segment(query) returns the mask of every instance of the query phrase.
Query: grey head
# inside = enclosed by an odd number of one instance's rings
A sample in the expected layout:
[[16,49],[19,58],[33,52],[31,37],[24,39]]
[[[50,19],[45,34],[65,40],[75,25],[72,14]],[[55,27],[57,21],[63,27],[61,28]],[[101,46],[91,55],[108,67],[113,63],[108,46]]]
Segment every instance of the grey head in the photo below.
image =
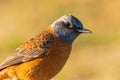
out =
[[79,20],[75,17],[69,14],[67,15],[65,15],[60,18],[54,22],[51,26],[56,36],[60,39],[69,44],[72,44],[75,39],[79,34],[86,33],[93,33],[89,30],[84,28],[81,22],[79,21],[81,20]]

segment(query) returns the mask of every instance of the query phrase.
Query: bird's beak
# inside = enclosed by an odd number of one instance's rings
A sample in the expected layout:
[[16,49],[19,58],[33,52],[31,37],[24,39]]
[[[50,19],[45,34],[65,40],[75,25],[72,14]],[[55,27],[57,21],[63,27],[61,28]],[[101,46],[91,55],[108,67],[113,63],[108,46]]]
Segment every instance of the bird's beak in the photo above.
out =
[[87,33],[91,34],[93,32],[87,29],[78,29],[76,30],[80,33]]

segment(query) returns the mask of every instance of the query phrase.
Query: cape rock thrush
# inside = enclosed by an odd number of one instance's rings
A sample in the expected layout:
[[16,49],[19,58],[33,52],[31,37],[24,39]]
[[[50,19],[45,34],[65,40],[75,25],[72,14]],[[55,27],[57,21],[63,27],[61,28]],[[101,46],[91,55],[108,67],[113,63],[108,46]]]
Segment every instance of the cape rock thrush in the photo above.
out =
[[0,80],[7,79],[5,78],[12,80],[49,80],[53,77],[62,69],[68,58],[70,54],[73,42],[78,35],[84,33],[91,33],[91,31],[87,29],[85,29],[80,21],[75,17],[69,14],[63,16],[50,25],[47,29],[43,31],[39,34],[33,37],[24,43],[10,54],[0,65]]

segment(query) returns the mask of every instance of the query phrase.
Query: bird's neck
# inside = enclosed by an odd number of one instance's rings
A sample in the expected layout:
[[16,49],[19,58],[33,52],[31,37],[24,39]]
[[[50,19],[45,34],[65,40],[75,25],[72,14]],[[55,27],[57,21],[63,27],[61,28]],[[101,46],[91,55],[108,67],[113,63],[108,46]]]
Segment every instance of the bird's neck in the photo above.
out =
[[[73,42],[77,36],[74,32],[71,32],[66,29],[65,31],[65,28],[63,32],[63,29],[56,29],[56,27],[53,27],[53,24],[52,27],[51,27],[54,34],[60,39],[66,43],[70,45],[72,45]],[[79,35],[79,34],[78,33],[78,35]]]

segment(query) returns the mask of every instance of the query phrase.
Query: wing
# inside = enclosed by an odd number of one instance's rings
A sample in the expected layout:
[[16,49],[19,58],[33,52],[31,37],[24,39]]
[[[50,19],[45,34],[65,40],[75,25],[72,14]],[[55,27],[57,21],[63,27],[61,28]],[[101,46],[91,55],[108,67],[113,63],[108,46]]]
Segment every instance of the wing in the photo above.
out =
[[50,35],[46,34],[40,35],[42,34],[38,35],[34,38],[32,38],[26,42],[22,45],[21,44],[20,48],[16,49],[13,53],[10,54],[4,62],[0,64],[0,70],[1,70],[9,66],[17,64],[24,62],[25,62],[35,59],[39,57],[43,57],[44,55],[48,54],[49,49],[52,45],[54,41],[53,38],[53,36],[49,34]]
[[35,49],[37,50],[17,50],[10,55],[8,57],[1,65],[0,63],[0,70],[7,67],[12,65],[17,64],[28,61],[32,60],[36,58],[41,57],[48,52],[46,51],[48,50],[39,50]]

